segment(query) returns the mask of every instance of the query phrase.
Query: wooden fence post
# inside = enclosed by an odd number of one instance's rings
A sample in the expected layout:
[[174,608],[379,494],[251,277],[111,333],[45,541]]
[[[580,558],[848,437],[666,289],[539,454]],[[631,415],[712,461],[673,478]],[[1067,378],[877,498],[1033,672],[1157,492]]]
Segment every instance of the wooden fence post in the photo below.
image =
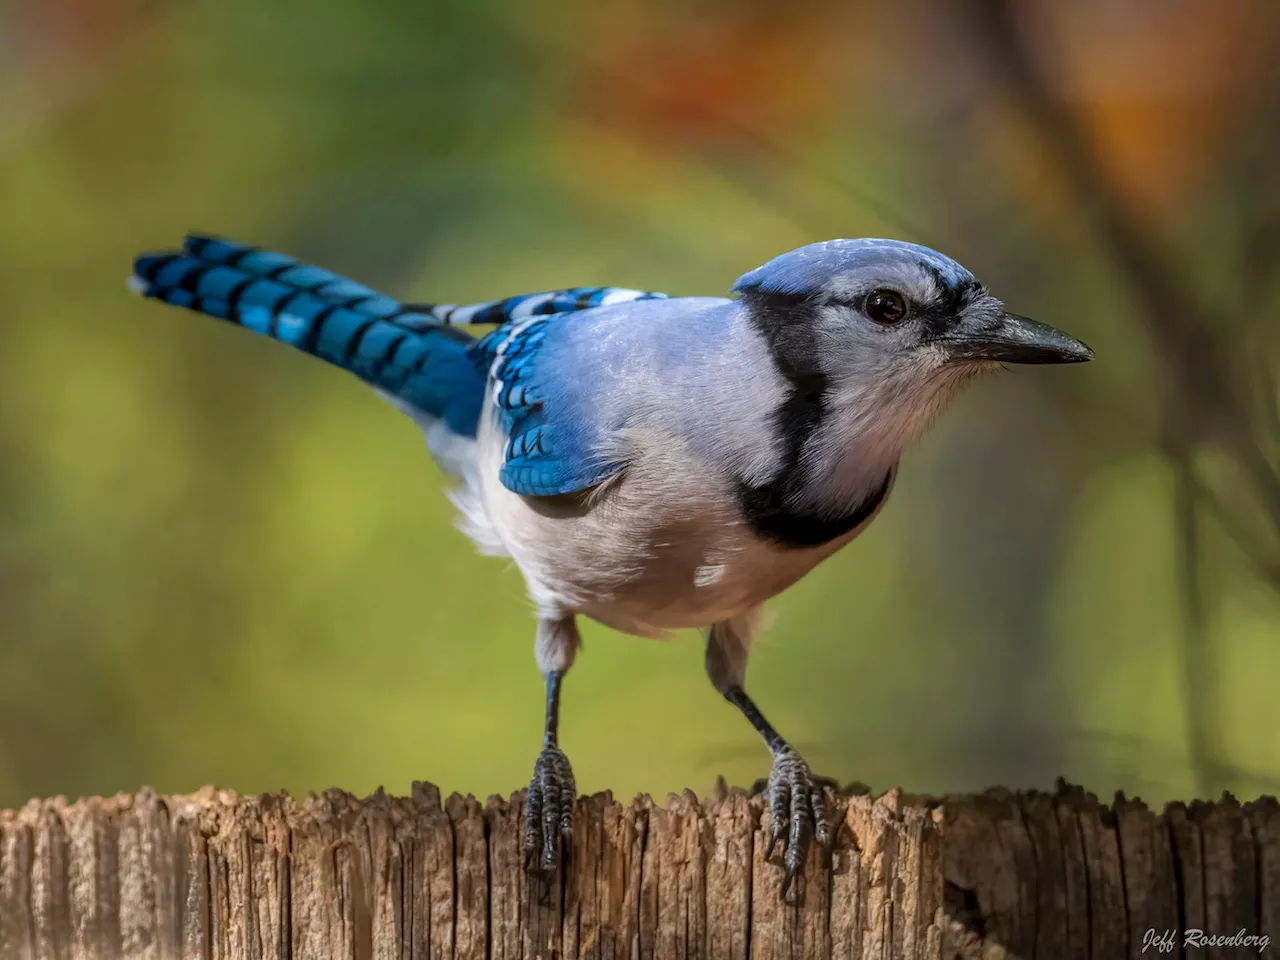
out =
[[[210,788],[193,795],[164,797],[149,791],[103,799],[32,801],[20,811],[0,812],[0,959],[113,958],[357,958],[507,960],[514,958],[878,958],[1061,958],[1158,956],[1152,937],[1175,937],[1174,956],[1256,956],[1262,935],[1280,952],[1280,810],[1273,799],[1171,805],[1162,815],[1120,796],[1112,807],[1074,787],[1052,794],[997,791],[940,801],[889,794],[840,796],[835,805],[839,826],[829,861],[811,854],[797,905],[779,902],[779,868],[765,861],[761,799],[733,789],[701,803],[689,792],[660,806],[643,797],[624,807],[603,794],[580,800],[573,855],[560,882],[546,889],[524,875],[519,845],[523,795],[480,803],[418,784],[407,799],[378,793],[362,801],[335,789],[299,802],[286,795],[243,796]],[[1202,954],[1180,948],[1189,927],[1237,940]]]

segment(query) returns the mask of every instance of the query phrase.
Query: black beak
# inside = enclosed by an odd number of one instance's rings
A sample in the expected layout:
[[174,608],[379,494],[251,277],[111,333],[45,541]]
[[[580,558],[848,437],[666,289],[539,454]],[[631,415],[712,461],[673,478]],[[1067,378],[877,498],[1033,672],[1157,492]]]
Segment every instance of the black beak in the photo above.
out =
[[982,360],[1026,364],[1076,363],[1091,360],[1095,354],[1087,345],[1055,328],[1015,314],[1003,313],[993,322],[983,322],[972,327],[963,322],[936,341],[956,360]]

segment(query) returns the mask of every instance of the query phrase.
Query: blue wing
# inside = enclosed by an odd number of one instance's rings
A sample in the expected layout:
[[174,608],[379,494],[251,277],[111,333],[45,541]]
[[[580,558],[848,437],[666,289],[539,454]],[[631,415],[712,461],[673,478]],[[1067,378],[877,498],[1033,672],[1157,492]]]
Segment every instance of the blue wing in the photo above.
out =
[[[476,314],[515,317],[479,341],[469,350],[476,367],[488,376],[499,421],[507,439],[499,480],[511,491],[526,496],[549,496],[582,491],[598,484],[620,471],[625,464],[602,457],[594,441],[601,425],[585,423],[580,409],[566,409],[565,384],[554,379],[573,374],[562,363],[538,365],[546,359],[547,336],[564,332],[564,325],[591,321],[592,314],[579,311],[639,300],[665,300],[665,294],[608,288],[590,288],[585,291],[563,291],[533,296],[539,299],[511,298]],[[571,311],[551,312],[551,305],[568,303]]]

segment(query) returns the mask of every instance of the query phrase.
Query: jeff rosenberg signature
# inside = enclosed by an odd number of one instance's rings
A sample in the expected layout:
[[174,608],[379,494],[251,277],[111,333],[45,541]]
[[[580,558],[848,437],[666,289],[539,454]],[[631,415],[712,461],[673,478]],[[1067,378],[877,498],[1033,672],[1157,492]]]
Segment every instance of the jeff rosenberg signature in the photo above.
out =
[[1242,929],[1232,934],[1216,934],[1193,928],[1189,928],[1181,931],[1172,929],[1160,930],[1153,928],[1147,930],[1144,936],[1141,952],[1145,955],[1150,949],[1160,954],[1174,953],[1180,943],[1183,948],[1227,947],[1256,949],[1261,954],[1269,945],[1269,937],[1265,934],[1255,934]]

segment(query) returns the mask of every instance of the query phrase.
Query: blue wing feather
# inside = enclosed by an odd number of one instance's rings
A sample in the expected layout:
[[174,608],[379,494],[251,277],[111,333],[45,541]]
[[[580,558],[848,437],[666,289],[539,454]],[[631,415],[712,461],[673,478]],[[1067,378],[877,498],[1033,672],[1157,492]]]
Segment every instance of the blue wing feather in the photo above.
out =
[[[511,491],[525,496],[548,496],[582,491],[600,483],[621,470],[624,464],[601,457],[572,411],[556,408],[548,396],[548,376],[564,375],[565,371],[538,370],[546,339],[578,318],[589,319],[576,311],[552,313],[532,313],[524,319],[508,323],[478,341],[469,351],[476,365],[489,379],[496,416],[507,440],[499,480]],[[663,299],[659,296],[648,295],[629,299]]]

